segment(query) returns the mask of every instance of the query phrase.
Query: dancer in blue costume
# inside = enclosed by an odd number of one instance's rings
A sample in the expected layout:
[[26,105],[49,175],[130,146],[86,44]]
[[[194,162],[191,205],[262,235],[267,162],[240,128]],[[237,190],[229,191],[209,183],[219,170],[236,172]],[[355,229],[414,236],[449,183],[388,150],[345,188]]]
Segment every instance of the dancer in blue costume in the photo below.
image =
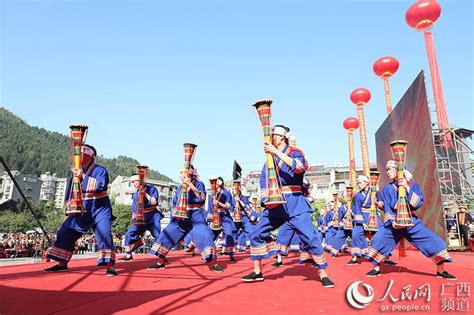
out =
[[[324,287],[334,287],[334,283],[330,280],[326,271],[327,263],[321,245],[321,241],[311,221],[311,207],[302,192],[303,179],[307,166],[303,151],[288,146],[287,128],[283,126],[276,126],[272,131],[272,143],[265,143],[265,152],[274,156],[276,166],[286,203],[272,208],[266,208],[263,212],[258,224],[251,236],[251,258],[254,262],[254,268],[252,272],[241,279],[246,282],[263,281],[262,264],[261,260],[268,258],[276,254],[278,250],[270,239],[270,232],[288,222],[291,227],[295,229],[303,244],[303,249],[310,254],[314,261],[320,269],[320,277]],[[260,184],[263,194],[262,202],[265,204],[268,189],[267,184],[267,166],[264,164],[260,179]]]
[[[384,187],[382,192],[384,204],[384,221],[383,225],[375,235],[373,240],[367,257],[376,267],[368,272],[366,276],[373,277],[380,275],[380,263],[395,247],[402,237],[406,239],[437,265],[437,272],[436,277],[452,280],[456,280],[456,277],[444,270],[444,263],[453,261],[447,250],[445,242],[437,235],[426,227],[416,215],[416,211],[423,205],[424,199],[422,191],[409,172],[405,171],[405,176],[397,179],[397,162],[393,160],[389,160],[386,165],[386,172],[391,182]],[[413,226],[399,229],[393,226],[397,212],[397,205],[399,201],[399,195],[398,190],[401,185],[405,188],[407,195],[407,200],[409,209],[412,215]]]
[[145,190],[144,207],[144,219],[145,223],[137,225],[136,226],[134,216],[138,211],[137,207],[138,203],[138,191],[140,183],[140,179],[138,174],[131,175],[131,183],[134,188],[138,190],[133,194],[132,211],[132,224],[125,235],[125,257],[118,259],[121,260],[128,261],[133,260],[132,252],[137,248],[144,244],[143,243],[141,236],[148,230],[155,239],[157,239],[161,231],[161,221],[164,216],[157,208],[159,195],[158,190],[153,186],[149,184],[145,184],[144,192]]
[[[97,266],[107,266],[106,276],[114,276],[117,274],[114,268],[116,254],[111,232],[111,223],[113,219],[112,210],[107,191],[109,180],[107,169],[102,166],[97,164],[95,160],[97,153],[95,147],[88,145],[84,145],[82,153],[81,164],[81,169],[72,169],[73,174],[79,177],[81,182],[83,202],[86,212],[82,215],[78,214],[73,216],[69,216],[64,222],[58,232],[56,240],[52,247],[48,249],[47,257],[60,263],[43,271],[48,272],[59,272],[69,270],[67,265],[73,254],[76,241],[85,233],[92,228],[97,241],[98,252]],[[70,196],[72,187],[72,179],[71,177],[66,194],[66,200],[70,200]]]

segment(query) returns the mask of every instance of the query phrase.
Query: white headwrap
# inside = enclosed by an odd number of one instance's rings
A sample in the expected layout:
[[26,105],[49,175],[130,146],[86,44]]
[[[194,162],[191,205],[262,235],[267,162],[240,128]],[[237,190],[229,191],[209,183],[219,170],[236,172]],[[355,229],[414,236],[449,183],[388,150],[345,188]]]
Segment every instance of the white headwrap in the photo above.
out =
[[388,160],[386,164],[386,168],[397,168],[397,162],[394,160]]
[[286,129],[280,126],[275,126],[277,127],[274,127],[272,131],[272,135],[280,135],[286,137],[287,137],[287,133]]
[[370,180],[367,176],[363,175],[359,175],[357,178],[357,181],[358,183],[361,182],[369,183],[370,181]]
[[[386,168],[393,168],[397,169],[398,167],[397,162],[394,160],[388,160],[386,166]],[[404,176],[407,181],[411,181],[413,178],[413,177],[412,173],[405,169],[404,172]]]
[[91,157],[92,158],[96,157],[94,152],[91,148],[84,146],[82,148],[82,154],[85,154]]
[[136,174],[134,175],[132,175],[130,180],[133,182],[134,181],[139,181],[140,180],[140,176]]

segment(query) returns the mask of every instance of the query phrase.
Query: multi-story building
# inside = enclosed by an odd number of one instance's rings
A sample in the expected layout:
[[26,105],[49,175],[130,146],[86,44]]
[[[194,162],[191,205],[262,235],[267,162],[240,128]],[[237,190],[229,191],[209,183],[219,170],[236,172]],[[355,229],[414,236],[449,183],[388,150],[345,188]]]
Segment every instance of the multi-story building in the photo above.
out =
[[40,178],[42,182],[40,194],[40,201],[47,201],[54,200],[55,208],[60,209],[64,208],[65,200],[65,195],[67,183],[67,178],[59,178],[54,174],[50,174],[50,171],[40,175]]
[[[131,185],[130,177],[124,176],[117,176],[115,180],[111,184],[109,189],[110,195],[116,204],[132,205],[133,199],[133,195],[137,190]],[[157,188],[159,195],[159,207],[161,211],[165,212],[169,212],[172,207],[172,199],[175,192],[177,188],[177,184],[159,181],[157,180],[147,179],[146,183],[154,186]]]
[[260,192],[260,171],[252,171],[252,172],[242,175],[241,182],[242,192],[244,195],[252,197],[259,196]]
[[46,173],[40,175],[40,180],[42,181],[39,199],[43,201],[53,200],[55,195],[56,187],[56,181],[57,179],[56,174],[51,174],[50,172],[46,172]]
[[55,194],[54,196],[55,208],[59,209],[63,209],[65,205],[65,198],[67,185],[68,179],[66,178],[57,178],[56,183]]
[[[12,174],[23,192],[30,202],[34,203],[40,201],[45,201],[54,200],[56,208],[63,208],[66,188],[67,178],[57,178],[56,175],[48,172],[40,175],[40,179],[32,175],[24,175],[17,171],[12,171]],[[19,202],[22,198],[18,190],[9,176],[5,171],[2,177],[2,183],[0,186],[0,204],[4,203],[10,200],[13,200]]]
[[[39,201],[40,194],[42,182],[40,179],[32,175],[24,175],[17,171],[12,171],[13,176],[26,197],[29,201],[34,203]],[[2,178],[2,190],[1,194],[0,203],[1,204],[10,200],[18,201],[22,200],[21,194],[15,186],[12,179],[9,177],[8,173],[4,172]]]

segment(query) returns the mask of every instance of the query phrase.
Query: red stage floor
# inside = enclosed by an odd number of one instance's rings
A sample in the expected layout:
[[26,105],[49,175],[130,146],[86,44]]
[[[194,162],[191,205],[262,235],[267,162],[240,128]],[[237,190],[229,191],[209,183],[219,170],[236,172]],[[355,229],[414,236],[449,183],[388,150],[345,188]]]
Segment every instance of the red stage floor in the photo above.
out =
[[[451,281],[434,278],[435,265],[418,252],[412,251],[395,267],[384,267],[382,276],[370,279],[364,275],[372,267],[367,261],[357,266],[347,266],[348,255],[332,259],[327,256],[330,264],[328,271],[336,285],[332,290],[321,287],[316,267],[298,265],[296,254],[290,254],[283,266],[276,268],[270,266],[274,259],[266,261],[264,271],[265,281],[257,283],[243,283],[240,278],[252,270],[252,264],[247,255],[237,255],[238,263],[230,264],[220,257],[224,270],[220,275],[208,270],[198,257],[193,257],[180,250],[169,255],[170,262],[164,270],[146,270],[147,266],[155,262],[151,255],[136,255],[134,262],[119,262],[116,267],[119,275],[115,277],[104,277],[105,269],[96,267],[93,259],[72,260],[67,273],[45,274],[42,269],[54,263],[43,263],[4,267],[0,267],[0,314],[138,314],[272,314],[309,314],[356,311],[346,301],[346,292],[351,282],[360,281],[373,287],[375,297],[362,313],[379,313],[387,307],[403,309],[421,307],[425,313],[445,313],[442,309],[449,311],[467,309],[472,312],[474,305],[465,304],[472,301],[468,288],[474,283],[474,255],[470,253],[451,253],[456,262],[447,265],[448,271],[457,276],[459,280]],[[415,292],[429,292],[431,296],[415,296]],[[392,279],[393,284],[386,298],[382,301]],[[367,291],[360,286],[361,295],[367,295]],[[401,300],[404,286],[407,295]],[[390,296],[400,300],[392,302]]]

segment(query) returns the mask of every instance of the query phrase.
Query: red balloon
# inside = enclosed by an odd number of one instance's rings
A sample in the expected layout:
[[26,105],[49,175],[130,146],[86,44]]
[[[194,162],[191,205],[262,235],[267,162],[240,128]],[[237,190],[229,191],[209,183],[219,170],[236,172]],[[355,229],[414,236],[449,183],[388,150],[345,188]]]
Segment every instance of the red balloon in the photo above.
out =
[[353,117],[348,117],[350,118],[345,119],[343,123],[343,126],[346,130],[351,131],[352,131],[356,130],[359,126],[359,121],[357,118]]
[[351,93],[350,98],[353,103],[357,105],[362,106],[369,102],[370,98],[371,98],[371,94],[369,90],[365,88],[359,88],[357,89],[356,89]]
[[420,0],[414,4],[407,10],[405,18],[408,25],[416,30],[425,31],[433,27],[436,21],[439,17],[441,12],[441,6],[434,0]]
[[398,70],[399,66],[399,62],[396,58],[388,56],[379,59],[374,63],[373,68],[375,74],[380,77],[384,78],[388,78],[390,77]]

